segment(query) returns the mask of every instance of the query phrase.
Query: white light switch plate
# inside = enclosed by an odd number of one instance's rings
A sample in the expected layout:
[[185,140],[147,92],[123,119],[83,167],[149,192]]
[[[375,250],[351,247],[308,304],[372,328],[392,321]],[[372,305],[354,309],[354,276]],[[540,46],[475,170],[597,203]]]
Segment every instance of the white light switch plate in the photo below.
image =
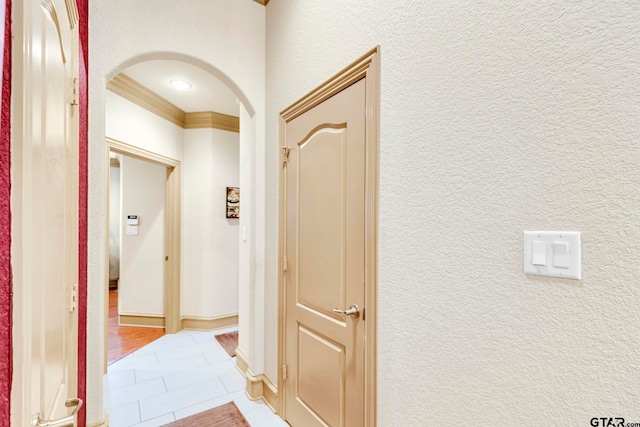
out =
[[576,231],[524,231],[524,272],[528,274],[575,279],[581,279],[581,233]]

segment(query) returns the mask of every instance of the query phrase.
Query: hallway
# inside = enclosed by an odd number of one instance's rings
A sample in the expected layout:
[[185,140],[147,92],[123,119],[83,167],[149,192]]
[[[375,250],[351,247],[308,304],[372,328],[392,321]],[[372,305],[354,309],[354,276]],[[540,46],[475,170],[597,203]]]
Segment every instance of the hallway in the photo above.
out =
[[150,427],[160,426],[233,401],[252,427],[285,427],[289,426],[261,401],[250,401],[244,393],[245,380],[235,366],[235,360],[229,356],[213,337],[236,329],[231,328],[214,332],[205,332],[184,330],[177,334],[167,334],[109,366],[109,373],[104,376],[104,406],[110,417],[109,426],[114,427]]
[[[358,321],[366,335],[365,369],[374,380],[364,382],[368,419],[348,426],[432,426],[454,417],[458,425],[534,426],[546,418],[559,425],[591,425],[609,416],[625,417],[632,425],[640,413],[640,285],[640,54],[640,1],[390,2],[263,0],[108,0],[43,0],[39,2],[6,0],[4,10],[3,119],[0,124],[0,361],[0,427],[31,425],[36,414],[45,422],[77,415],[77,427],[158,426],[233,399],[254,425],[285,425],[262,404],[248,401],[261,395],[296,427],[313,426],[290,418],[287,400],[300,394],[300,354],[309,379],[329,383],[332,377],[317,372],[351,373],[349,348],[301,317],[317,313],[333,329]],[[137,206],[120,206],[118,218],[138,223],[116,235],[140,244],[151,227],[172,232],[155,244],[158,275],[169,279],[153,293],[140,287],[142,272],[120,287],[120,319],[151,318],[169,333],[138,349],[121,347],[109,357],[110,330],[107,280],[112,279],[109,258],[109,150],[115,148],[173,167],[165,209],[173,213],[172,227],[162,226]],[[373,191],[357,198],[374,217],[352,227],[359,213],[342,210],[352,199],[341,190],[364,187],[349,177],[345,166],[350,159],[346,122],[332,117],[294,134],[287,123],[302,122],[304,108],[320,106],[319,92],[338,94],[354,87],[372,64],[378,77],[366,81],[368,107],[357,119],[377,121],[363,133],[375,142],[371,162],[357,161]],[[161,75],[170,63],[183,64],[217,80],[229,91],[229,111],[201,101],[219,91],[199,86],[186,75]],[[181,329],[221,330],[234,324],[241,330],[236,367],[217,347],[212,334]],[[374,289],[363,298],[343,286],[355,270],[338,259],[352,250]],[[240,218],[228,218],[227,188],[240,188]],[[580,233],[579,246],[542,238],[542,232]],[[194,98],[190,107],[171,99],[176,78],[191,85],[174,97]],[[581,266],[579,278],[541,274]],[[307,294],[296,300],[297,282],[315,280]],[[363,235],[354,246],[344,237],[354,230]],[[381,53],[373,60],[358,60],[375,48]],[[145,68],[150,82],[132,83]],[[287,337],[311,344],[303,352]],[[309,248],[310,257],[300,258],[297,247]],[[327,286],[343,292],[338,297],[323,291]],[[140,179],[131,184],[144,190],[150,186]],[[316,360],[334,366],[319,370]],[[323,143],[309,143],[316,132]],[[319,173],[302,171],[311,163]],[[133,261],[133,251],[118,258]]]

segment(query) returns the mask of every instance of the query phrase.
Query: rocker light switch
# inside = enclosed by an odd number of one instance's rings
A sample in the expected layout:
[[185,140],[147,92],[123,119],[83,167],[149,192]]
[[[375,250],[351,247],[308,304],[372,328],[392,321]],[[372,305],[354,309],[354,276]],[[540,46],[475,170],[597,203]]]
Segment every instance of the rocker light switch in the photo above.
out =
[[553,266],[559,268],[563,268],[568,269],[570,265],[569,248],[569,243],[565,241],[553,241],[552,245],[553,259]]
[[532,264],[539,266],[545,266],[546,264],[547,246],[547,242],[538,240],[534,240],[532,243]]
[[526,274],[575,279],[581,279],[581,233],[574,231],[524,231],[523,251],[524,273]]

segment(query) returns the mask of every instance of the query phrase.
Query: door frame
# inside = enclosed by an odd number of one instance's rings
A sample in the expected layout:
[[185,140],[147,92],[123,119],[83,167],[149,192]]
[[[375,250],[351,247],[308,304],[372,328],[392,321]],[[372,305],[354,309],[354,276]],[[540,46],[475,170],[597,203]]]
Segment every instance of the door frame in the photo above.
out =
[[[165,263],[164,305],[165,313],[165,334],[177,333],[180,329],[181,252],[181,162],[108,137],[106,139],[107,147],[105,160],[107,177],[106,176],[107,200],[109,195],[110,151],[137,159],[151,162],[167,168],[165,212],[165,254],[168,258]],[[109,272],[107,268],[105,279],[105,313],[106,317],[105,326],[105,372],[107,371],[108,359],[108,320],[109,312],[108,307],[109,301],[108,294]],[[109,241],[105,238],[106,252],[106,265],[109,265]],[[107,203],[105,229],[109,229],[109,208]]]
[[[380,47],[377,46],[321,85],[280,113],[278,126],[280,147],[287,147],[286,124],[359,80],[366,78],[366,88],[365,159],[366,163],[365,176],[365,305],[362,317],[366,319],[365,328],[365,426],[376,426],[377,366],[377,271],[378,261],[377,248],[378,242],[377,235],[378,225],[377,221],[378,207],[379,104],[380,82]],[[286,295],[284,275],[285,271],[284,258],[286,251],[286,181],[285,154],[280,154],[279,195],[278,294],[278,393],[277,412],[286,420],[286,403],[283,371],[286,364]]]

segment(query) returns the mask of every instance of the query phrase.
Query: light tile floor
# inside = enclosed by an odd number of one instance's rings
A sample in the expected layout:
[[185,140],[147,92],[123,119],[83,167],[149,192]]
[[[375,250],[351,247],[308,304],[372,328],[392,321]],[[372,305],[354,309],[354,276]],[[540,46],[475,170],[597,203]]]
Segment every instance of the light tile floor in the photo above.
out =
[[126,357],[110,365],[104,379],[105,410],[109,413],[109,427],[156,427],[234,401],[252,427],[290,427],[261,401],[250,401],[244,393],[245,380],[235,366],[235,358],[231,358],[213,336],[238,329],[231,328],[214,332],[182,331],[176,334],[165,335]]

